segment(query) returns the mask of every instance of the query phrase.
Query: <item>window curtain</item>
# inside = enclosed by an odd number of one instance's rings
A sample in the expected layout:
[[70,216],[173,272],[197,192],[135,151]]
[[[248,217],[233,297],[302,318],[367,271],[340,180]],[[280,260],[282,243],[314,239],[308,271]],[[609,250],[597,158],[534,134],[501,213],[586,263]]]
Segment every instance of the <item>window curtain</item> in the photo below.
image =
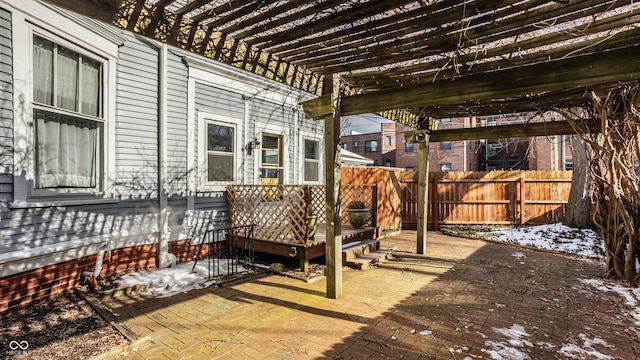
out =
[[[101,126],[100,122],[38,109],[34,109],[34,117],[36,129],[36,188],[96,188],[96,174],[98,137]],[[38,36],[34,36],[33,56],[34,102],[98,117],[102,116],[100,100],[101,66],[99,62],[84,57],[77,53]]]
[[67,116],[40,111],[36,111],[37,171],[37,188],[71,187],[76,188],[92,188],[96,186],[96,154],[98,125],[94,122],[74,118]]
[[33,67],[34,87],[34,101],[42,104],[53,105],[53,43],[40,38],[36,37],[34,41]]
[[81,78],[81,87],[82,91],[81,96],[81,113],[97,117],[101,117],[100,110],[100,79],[101,75],[100,70],[101,68],[99,63],[85,58],[83,58]]
[[77,106],[77,86],[78,64],[79,57],[78,54],[64,48],[58,46],[56,69],[56,106],[73,111],[78,111]]

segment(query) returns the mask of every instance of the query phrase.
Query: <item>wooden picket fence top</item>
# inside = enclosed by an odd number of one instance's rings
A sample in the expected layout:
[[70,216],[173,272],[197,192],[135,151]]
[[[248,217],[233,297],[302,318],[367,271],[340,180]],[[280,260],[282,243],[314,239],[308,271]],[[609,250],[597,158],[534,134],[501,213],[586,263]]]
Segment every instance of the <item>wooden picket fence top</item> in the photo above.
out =
[[[571,183],[572,171],[492,171],[490,172],[459,172],[433,173],[429,174],[428,219],[430,227],[437,229],[441,224],[482,224],[499,225],[542,224],[563,221]],[[401,187],[403,228],[410,228],[415,226],[417,219],[417,172],[406,172],[401,175]]]

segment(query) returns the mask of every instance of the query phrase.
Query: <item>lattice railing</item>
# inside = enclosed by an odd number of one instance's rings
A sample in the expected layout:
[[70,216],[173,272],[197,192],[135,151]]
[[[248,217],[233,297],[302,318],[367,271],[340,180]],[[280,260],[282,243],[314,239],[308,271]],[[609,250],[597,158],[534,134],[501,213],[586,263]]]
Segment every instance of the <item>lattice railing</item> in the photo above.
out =
[[307,230],[308,196],[308,187],[292,185],[228,185],[227,194],[231,226],[254,224],[254,238],[280,242],[305,244],[307,240],[306,234]]
[[[326,223],[326,189],[324,185],[228,185],[227,190],[227,196],[231,226],[238,226],[254,224],[254,238],[279,242],[307,244],[307,215],[317,215],[319,223]],[[366,226],[375,226],[377,200],[376,185],[342,185],[341,190],[341,219],[344,224],[348,223],[344,209],[353,200],[363,201],[372,211]]]
[[[372,210],[371,215],[365,226],[376,226],[377,193],[377,189],[376,185],[368,184],[341,185],[341,210],[340,214],[342,223],[346,224],[348,223],[345,210],[349,203],[353,200],[361,200],[366,206]],[[324,185],[312,185],[310,190],[311,198],[311,213],[318,216],[318,223],[326,223],[326,189]]]

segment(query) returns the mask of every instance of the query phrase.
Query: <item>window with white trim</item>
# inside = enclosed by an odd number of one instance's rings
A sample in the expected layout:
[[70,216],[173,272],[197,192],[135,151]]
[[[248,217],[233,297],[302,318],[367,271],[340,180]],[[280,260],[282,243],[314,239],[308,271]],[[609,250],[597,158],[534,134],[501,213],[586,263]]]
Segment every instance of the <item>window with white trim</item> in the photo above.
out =
[[238,153],[240,152],[239,145],[239,119],[207,113],[198,112],[198,121],[199,135],[198,139],[199,155],[199,173],[200,181],[199,188],[202,190],[217,190],[210,187],[223,186],[235,182],[239,172],[239,164]]
[[103,69],[105,60],[84,53],[34,33],[32,46],[33,116],[35,130],[34,149],[35,158],[34,185],[35,190],[53,190],[57,192],[93,193],[102,191],[104,148],[104,73]]
[[207,122],[207,182],[231,182],[234,178],[235,166],[234,162],[235,142],[235,127],[227,125],[223,125],[218,123]]
[[310,139],[304,139],[304,182],[319,182],[320,164],[320,143],[318,140]]

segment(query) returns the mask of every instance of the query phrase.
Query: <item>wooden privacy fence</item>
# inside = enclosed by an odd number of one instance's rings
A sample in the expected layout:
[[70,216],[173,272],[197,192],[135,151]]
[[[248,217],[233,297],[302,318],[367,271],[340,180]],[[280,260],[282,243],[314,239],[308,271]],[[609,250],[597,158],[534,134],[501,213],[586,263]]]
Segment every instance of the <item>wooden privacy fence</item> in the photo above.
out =
[[[493,171],[491,172],[460,172],[430,173],[429,178],[428,211],[428,223],[430,228],[437,229],[440,224],[485,224],[500,225],[541,224],[558,222],[564,219],[567,201],[571,185],[572,171]],[[416,172],[402,173],[401,182],[402,214],[403,229],[415,228],[417,223],[417,207],[418,185]]]
[[[402,224],[402,213],[401,186],[400,179],[403,171],[398,169],[390,168],[350,167],[342,167],[341,172],[341,183],[344,191],[348,184],[365,184],[376,185],[376,206],[371,208],[376,210],[375,216],[377,226],[382,230],[396,230],[401,228]],[[346,193],[342,193],[342,203],[344,207],[351,200]]]

